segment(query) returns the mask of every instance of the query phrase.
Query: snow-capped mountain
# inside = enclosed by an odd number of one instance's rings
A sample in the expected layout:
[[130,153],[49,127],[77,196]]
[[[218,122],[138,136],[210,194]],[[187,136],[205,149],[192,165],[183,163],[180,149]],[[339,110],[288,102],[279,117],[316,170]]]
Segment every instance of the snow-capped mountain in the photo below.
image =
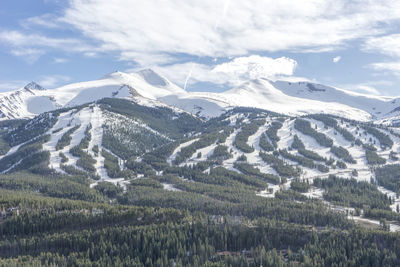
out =
[[48,96],[41,94],[46,91],[43,87],[33,82],[31,82],[24,87],[20,89],[13,91],[2,93],[0,95],[0,119],[11,119],[28,118],[46,111],[52,110],[61,107],[57,103]]
[[303,115],[313,113],[324,113],[338,115],[350,118],[355,118],[359,120],[367,120],[371,118],[371,115],[365,110],[339,102],[333,101],[326,101],[321,98],[320,100],[314,99],[305,95],[301,95],[293,96],[285,92],[271,82],[265,79],[260,79],[256,80],[250,81],[241,86],[223,93],[222,94],[225,99],[230,99],[233,103],[237,105],[244,102],[248,104],[248,106],[271,110],[280,113],[291,115]]
[[400,98],[368,96],[332,87],[306,82],[271,81],[263,78],[249,81],[236,88],[231,89],[221,93],[203,92],[188,92],[173,83],[166,78],[150,69],[146,69],[135,73],[112,72],[98,80],[70,84],[54,89],[46,89],[33,82],[18,90],[0,94],[0,110],[2,119],[8,119],[32,117],[43,112],[63,107],[71,107],[99,100],[106,97],[136,99],[136,101],[147,100],[158,101],[159,105],[167,105],[181,109],[194,114],[206,117],[215,117],[234,107],[253,107],[295,116],[316,113],[325,113],[362,121],[377,121],[388,124],[397,121],[400,114]]
[[143,97],[152,100],[172,94],[176,95],[185,93],[184,90],[157,74],[151,70],[144,70],[136,73],[130,74],[119,72],[114,72],[107,75],[98,80],[70,84],[54,89],[45,89],[36,83],[32,82],[20,89],[13,91],[0,94],[0,110],[2,119],[30,118],[41,113],[63,107],[70,107],[87,103],[102,99],[107,97],[122,98]]
[[252,80],[244,83],[240,86],[221,93],[191,92],[184,95],[171,95],[161,99],[167,103],[192,112],[197,108],[202,115],[214,116],[223,110],[232,107],[237,107],[242,106],[259,108],[293,116],[320,113],[330,114],[345,117],[351,119],[363,121],[379,120],[386,123],[390,123],[392,119],[399,115],[400,107],[400,99],[391,97],[383,97],[363,95],[344,90],[317,84],[306,82],[298,82],[294,83],[285,81],[279,81],[273,82],[267,79],[260,79]]
[[294,83],[283,81],[277,81],[275,82],[271,82],[273,86],[280,90],[285,94],[291,96],[305,98],[325,102],[338,103],[353,107],[368,112],[372,117],[372,119],[381,118],[382,116],[391,115],[400,105],[400,98],[380,96],[370,96],[328,86],[306,82],[300,82]]
[[[272,81],[262,78],[243,83],[241,86],[219,93],[192,92],[182,96],[178,100],[176,96],[168,96],[166,101],[187,110],[189,105],[202,107],[201,101],[207,101],[207,106],[201,110],[204,114],[209,109],[209,115],[215,114],[218,110],[217,106],[221,109],[240,106],[253,107],[269,110],[280,113],[295,116],[316,113],[322,113],[335,115],[362,121],[375,121],[387,124],[398,121],[400,113],[400,98],[379,96],[366,95],[323,85],[307,82]],[[173,97],[176,101],[168,101]]]

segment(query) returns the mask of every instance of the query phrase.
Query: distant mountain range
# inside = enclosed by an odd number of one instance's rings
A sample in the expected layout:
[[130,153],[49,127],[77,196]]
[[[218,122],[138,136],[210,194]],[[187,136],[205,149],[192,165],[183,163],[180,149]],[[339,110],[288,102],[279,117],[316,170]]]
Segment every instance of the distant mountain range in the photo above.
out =
[[206,118],[219,116],[226,111],[236,107],[253,107],[289,115],[302,115],[318,113],[329,114],[362,121],[374,121],[380,123],[388,124],[400,122],[400,98],[364,95],[323,85],[307,82],[271,81],[263,78],[249,81],[237,87],[221,93],[205,92],[187,92],[167,79],[150,69],[146,69],[135,73],[114,72],[94,81],[75,83],[52,89],[46,89],[33,82],[20,89],[0,94],[0,119],[10,119],[31,118],[41,113],[61,108],[70,107],[99,100],[103,98],[127,98],[136,100],[141,102],[151,100],[153,105],[167,105]]

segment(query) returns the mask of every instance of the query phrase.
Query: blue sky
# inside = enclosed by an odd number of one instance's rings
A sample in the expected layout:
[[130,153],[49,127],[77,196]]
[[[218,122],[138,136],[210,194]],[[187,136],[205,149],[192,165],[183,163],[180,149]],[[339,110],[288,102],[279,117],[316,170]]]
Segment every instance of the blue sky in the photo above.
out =
[[379,95],[400,95],[398,88],[400,81],[400,1],[364,1],[332,0],[278,1],[262,0],[242,1],[220,0],[149,0],[145,1],[129,0],[2,0],[0,4],[0,91],[14,90],[33,80],[47,88],[53,88],[67,83],[97,79],[108,73],[116,70],[132,72],[145,68],[153,68],[174,82],[190,91],[220,91],[236,86],[249,79],[264,77],[272,79],[309,80],[358,92]]

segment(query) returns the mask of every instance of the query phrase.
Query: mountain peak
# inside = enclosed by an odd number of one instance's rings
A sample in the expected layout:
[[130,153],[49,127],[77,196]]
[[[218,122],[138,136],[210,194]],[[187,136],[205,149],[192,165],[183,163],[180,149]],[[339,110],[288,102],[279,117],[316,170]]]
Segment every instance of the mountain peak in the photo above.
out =
[[137,73],[142,77],[150,84],[156,86],[162,86],[160,87],[166,86],[168,85],[168,81],[160,75],[151,69],[145,69],[138,72]]
[[27,90],[47,90],[35,82],[31,81],[33,82],[31,82],[26,85],[25,85],[24,89]]

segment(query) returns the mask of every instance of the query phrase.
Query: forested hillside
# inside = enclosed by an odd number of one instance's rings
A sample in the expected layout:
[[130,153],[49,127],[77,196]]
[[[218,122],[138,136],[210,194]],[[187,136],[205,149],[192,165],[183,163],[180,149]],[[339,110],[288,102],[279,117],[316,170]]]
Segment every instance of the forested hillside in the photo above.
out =
[[398,157],[400,150],[400,129],[321,114],[293,117],[258,109],[234,108],[215,118],[205,119],[181,110],[152,102],[140,103],[126,99],[107,98],[95,102],[45,113],[29,120],[2,121],[0,125],[0,266],[275,266],[400,266],[400,165]]

